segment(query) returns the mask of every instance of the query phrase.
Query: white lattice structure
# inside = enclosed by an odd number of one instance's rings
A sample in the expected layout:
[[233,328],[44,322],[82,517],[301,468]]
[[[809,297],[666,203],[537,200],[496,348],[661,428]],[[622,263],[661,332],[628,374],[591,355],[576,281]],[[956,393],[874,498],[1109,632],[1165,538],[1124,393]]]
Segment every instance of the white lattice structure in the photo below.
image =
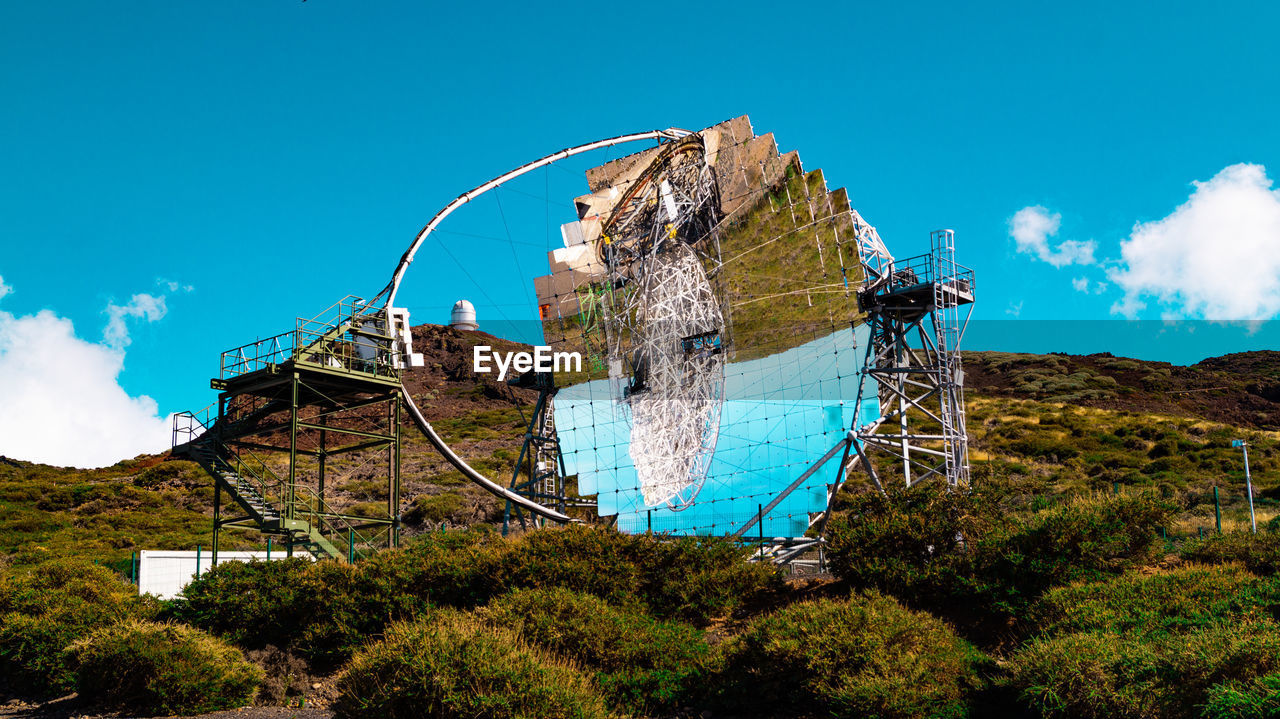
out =
[[599,244],[612,286],[627,289],[616,294],[607,317],[610,377],[631,410],[631,454],[646,507],[684,508],[693,502],[705,480],[719,431],[724,381],[724,359],[721,349],[726,322],[705,266],[719,264],[714,228],[718,210],[716,185],[701,138],[694,136],[670,146],[642,171],[601,227],[605,241]]
[[631,452],[646,505],[682,506],[691,502],[706,474],[719,430],[724,380],[724,357],[718,346],[704,339],[718,335],[723,326],[723,317],[702,264],[687,245],[678,245],[649,261],[631,314],[635,319],[631,347],[633,354],[641,358],[644,387],[630,394],[631,420]]

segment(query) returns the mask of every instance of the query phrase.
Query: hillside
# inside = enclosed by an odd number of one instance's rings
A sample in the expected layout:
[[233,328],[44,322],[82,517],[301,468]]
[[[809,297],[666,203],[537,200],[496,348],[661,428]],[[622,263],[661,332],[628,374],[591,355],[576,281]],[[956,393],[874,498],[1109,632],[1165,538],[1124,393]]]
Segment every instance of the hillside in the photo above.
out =
[[1179,415],[1239,426],[1280,431],[1280,351],[1257,351],[1217,356],[1187,367],[1115,357],[1108,353],[1080,356],[1060,354],[1040,355],[993,352],[969,352],[964,356],[967,389],[976,395],[1061,402],[1104,409]]
[[[1188,534],[1212,522],[1211,487],[1220,486],[1228,523],[1244,521],[1242,462],[1230,439],[1248,437],[1262,522],[1276,514],[1271,500],[1280,498],[1280,352],[1252,352],[1213,358],[1188,367],[1099,355],[1079,356],[979,352],[966,354],[969,424],[977,479],[1003,478],[1023,485],[1027,493],[1049,496],[1069,492],[1149,487],[1180,496],[1184,510],[1177,527]],[[194,463],[163,461],[164,455],[134,458],[105,469],[79,471],[0,458],[0,555],[22,565],[60,554],[89,556],[124,567],[131,552],[140,549],[184,549],[209,543],[212,491],[208,479]],[[517,346],[481,332],[471,333],[430,325],[415,328],[415,347],[426,355],[426,366],[409,373],[410,391],[438,430],[469,461],[492,476],[509,480],[524,428],[521,410],[532,402],[534,393],[498,383],[493,375],[477,380],[470,371],[471,346],[480,342],[511,350]],[[501,522],[502,503],[465,480],[444,462],[412,428],[407,428],[403,478],[406,535],[437,529],[444,522],[455,525]],[[335,503],[343,507],[386,499],[353,469],[333,482]],[[250,548],[261,542],[253,532],[224,534],[228,548]]]

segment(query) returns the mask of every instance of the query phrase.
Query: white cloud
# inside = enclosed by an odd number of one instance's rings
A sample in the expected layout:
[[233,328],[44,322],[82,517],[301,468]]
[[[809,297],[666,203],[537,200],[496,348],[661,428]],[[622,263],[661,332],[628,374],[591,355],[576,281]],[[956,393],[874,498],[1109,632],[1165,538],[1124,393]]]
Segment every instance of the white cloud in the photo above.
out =
[[1153,300],[1162,305],[1162,316],[1190,317],[1220,320],[1262,320],[1280,315],[1280,192],[1271,189],[1272,183],[1262,165],[1238,164],[1225,168],[1207,182],[1196,182],[1188,200],[1163,219],[1136,224],[1129,238],[1121,243],[1121,262],[1107,274],[1126,294],[1112,306],[1112,313],[1133,317]]
[[1011,301],[1005,313],[1015,318],[1019,318],[1024,304],[1023,300],[1015,303]]
[[1061,267],[1074,264],[1089,265],[1094,263],[1095,242],[1091,240],[1086,241],[1066,240],[1058,243],[1056,248],[1050,244],[1050,238],[1057,236],[1061,222],[1061,213],[1051,213],[1043,206],[1028,206],[1018,211],[1009,221],[1009,235],[1014,239],[1019,252],[1031,254],[1055,267]]
[[2,276],[0,276],[0,299],[1,299],[12,292],[13,288],[5,284]]
[[93,467],[110,465],[122,459],[163,450],[169,445],[171,419],[159,415],[156,401],[147,396],[131,397],[117,382],[126,356],[120,346],[92,343],[76,337],[71,321],[46,310],[22,318],[0,310],[0,455],[62,466]]
[[1081,293],[1098,295],[1103,293],[1110,287],[1106,281],[1092,280],[1084,276],[1075,278],[1071,281],[1073,289]]
[[133,295],[130,302],[122,306],[109,303],[105,311],[109,318],[103,332],[104,341],[113,348],[122,349],[131,343],[125,318],[142,318],[149,322],[159,321],[168,313],[164,296],[155,296],[143,293]]
[[186,284],[180,282],[163,278],[158,278],[156,282],[158,286],[166,288],[171,292],[177,292],[180,290],[185,293],[189,293],[194,291],[194,285]]

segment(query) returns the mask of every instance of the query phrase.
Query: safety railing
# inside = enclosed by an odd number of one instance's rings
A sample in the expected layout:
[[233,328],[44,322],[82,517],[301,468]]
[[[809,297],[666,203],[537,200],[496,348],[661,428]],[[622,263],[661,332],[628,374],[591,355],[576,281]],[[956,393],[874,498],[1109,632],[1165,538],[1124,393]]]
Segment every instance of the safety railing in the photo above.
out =
[[249,482],[266,503],[277,510],[282,518],[286,516],[287,498],[287,483],[271,469],[267,463],[249,450],[232,451],[221,445],[218,456],[241,480]]
[[940,267],[932,252],[908,258],[894,261],[893,268],[884,291],[890,293],[924,285],[931,285],[935,283],[952,286],[963,293],[972,293],[975,274],[972,269],[953,262],[945,263],[945,267]]
[[340,538],[350,544],[348,551],[349,555],[358,554],[355,545],[373,546],[377,538],[357,528],[350,520],[334,511],[312,488],[306,485],[294,485],[293,516],[295,520],[303,520],[312,528],[319,530],[322,535],[328,534],[332,541]]
[[186,444],[203,435],[212,425],[216,416],[216,402],[197,412],[186,411],[173,415],[172,438],[171,448],[175,448],[181,445]]
[[[249,480],[262,497],[280,513],[281,518],[306,522],[308,534],[313,529],[320,533],[355,541],[366,546],[373,546],[375,538],[358,529],[346,518],[336,512],[309,485],[294,483],[291,493],[288,482],[278,475],[259,457],[249,449],[230,452],[228,463],[241,477]],[[355,550],[349,547],[347,553],[352,554]]]
[[294,330],[238,347],[222,353],[220,365],[220,378],[227,379],[254,372],[288,361],[311,365],[332,371],[396,379],[398,375],[394,360],[395,342],[385,308],[373,307],[359,297],[347,296],[313,318],[298,318]]
[[292,359],[295,353],[296,332],[287,332],[222,352],[220,364],[220,378],[227,379],[260,370],[274,364],[279,364]]

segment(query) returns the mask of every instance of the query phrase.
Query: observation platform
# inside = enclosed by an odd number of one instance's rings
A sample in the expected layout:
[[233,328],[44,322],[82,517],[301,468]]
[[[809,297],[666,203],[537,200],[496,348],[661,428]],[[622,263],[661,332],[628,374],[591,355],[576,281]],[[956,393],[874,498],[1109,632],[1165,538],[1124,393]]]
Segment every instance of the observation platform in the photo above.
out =
[[[353,561],[361,551],[357,547],[394,546],[399,543],[399,514],[402,388],[399,374],[405,359],[396,346],[409,333],[407,312],[372,306],[350,295],[312,319],[299,318],[293,330],[222,352],[218,377],[211,380],[211,387],[220,392],[215,411],[175,415],[173,453],[197,461],[214,480],[214,558],[222,528],[251,529],[282,538],[289,555],[298,547],[316,556]],[[335,510],[326,490],[338,455],[369,470],[369,480],[385,485],[385,512]],[[241,511],[237,516],[222,516],[222,494],[230,499],[229,509]]]
[[221,354],[219,377],[210,381],[213,389],[238,394],[252,391],[257,385],[270,386],[284,380],[294,372],[304,373],[331,387],[367,384],[382,388],[400,386],[400,357],[394,350],[395,340],[385,310],[365,307],[359,298],[348,296],[314,318],[299,318],[293,330],[225,351]]
[[934,254],[928,253],[895,262],[893,272],[859,293],[859,301],[864,309],[876,308],[882,312],[899,315],[910,315],[931,312],[935,310],[974,303],[974,270],[952,262],[939,262]]

